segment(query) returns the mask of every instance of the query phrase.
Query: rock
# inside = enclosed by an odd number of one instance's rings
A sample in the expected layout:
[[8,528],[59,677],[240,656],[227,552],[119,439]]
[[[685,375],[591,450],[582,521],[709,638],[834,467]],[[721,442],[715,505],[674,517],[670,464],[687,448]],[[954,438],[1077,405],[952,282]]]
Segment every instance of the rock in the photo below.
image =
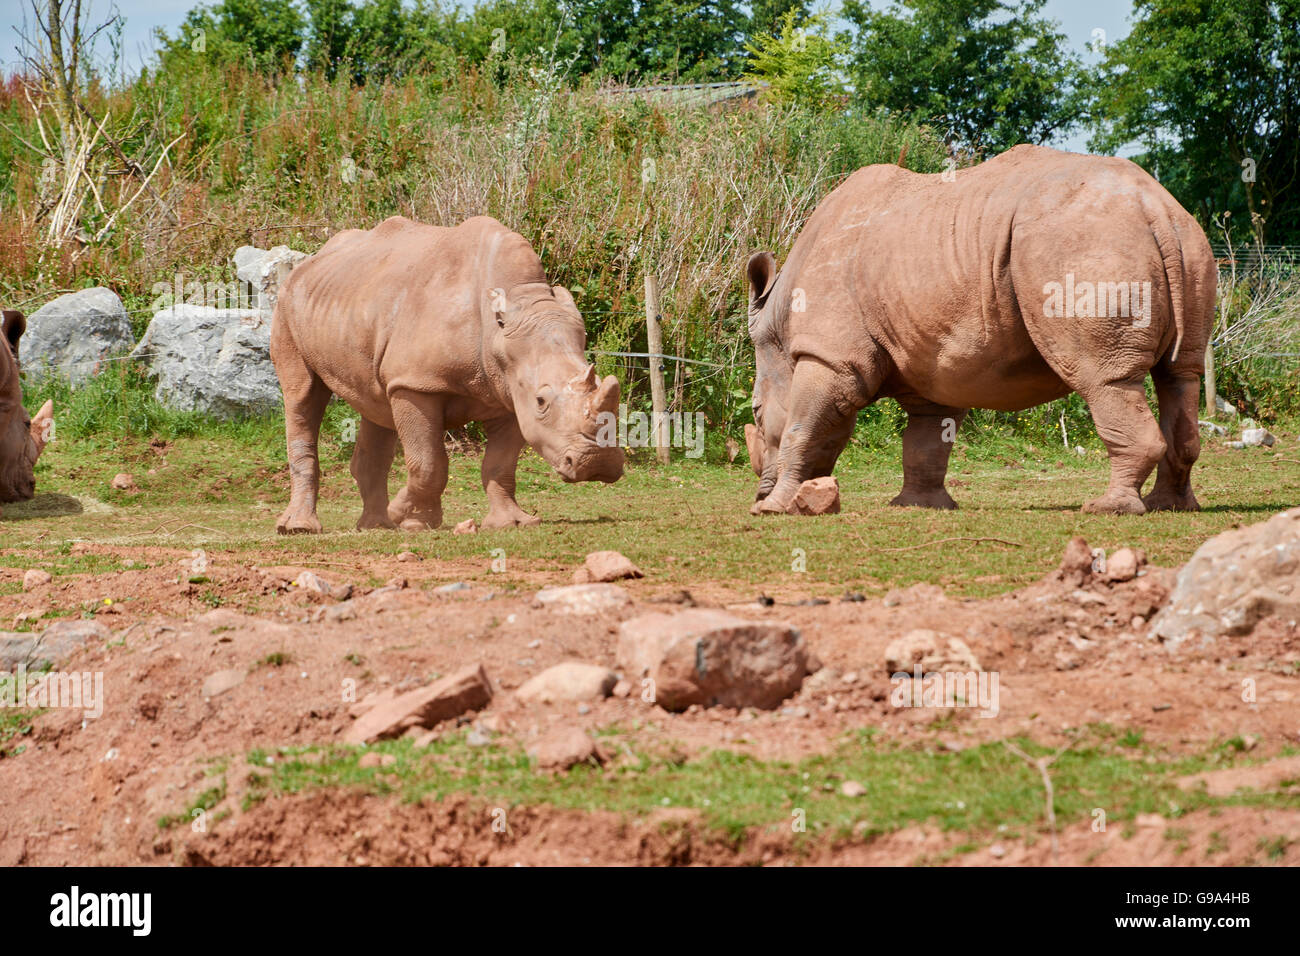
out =
[[623,607],[631,603],[631,599],[625,590],[616,585],[605,583],[589,583],[543,589],[537,593],[535,600],[538,605],[561,613],[592,614]]
[[[434,683],[378,703],[356,721],[344,734],[343,741],[350,743],[367,743],[399,736],[411,725],[430,727],[438,723],[487,706],[493,696],[490,683],[482,665],[472,665]],[[403,723],[409,718],[415,718],[414,723]]]
[[1146,562],[1146,552],[1125,547],[1118,550],[1109,556],[1107,563],[1106,580],[1114,582],[1123,582],[1131,580],[1137,576],[1139,570]]
[[673,614],[654,613],[635,618],[621,624],[616,658],[631,682],[647,678],[654,682],[655,701],[667,710],[680,711],[692,705],[773,708],[798,691],[808,671],[808,651],[798,631],[784,622],[748,621],[719,610],[692,609]]
[[887,645],[885,655],[886,671],[891,675],[900,673],[912,676],[919,665],[922,675],[931,673],[979,671],[979,664],[968,646],[958,638],[948,637],[927,629],[914,629]]
[[1217,413],[1230,417],[1237,417],[1238,412],[1235,406],[1230,405],[1220,396],[1215,395],[1215,406]]
[[358,766],[363,769],[368,769],[386,767],[394,765],[397,761],[397,757],[392,754],[385,754],[375,751],[369,751],[362,755],[358,762]]
[[83,384],[106,367],[105,360],[130,351],[134,340],[130,319],[119,297],[107,288],[97,287],[60,296],[43,306],[27,318],[27,330],[22,340],[20,355],[24,372],[31,382],[50,376],[65,379],[75,385]]
[[111,632],[104,625],[92,620],[64,620],[54,622],[38,635],[6,632],[0,632],[0,670],[11,671],[23,664],[29,671],[45,666],[56,666],[85,645],[105,643],[111,638]]
[[451,593],[465,590],[469,590],[471,586],[467,582],[459,581],[437,587],[435,591],[441,593]]
[[234,669],[225,669],[213,673],[204,680],[201,691],[202,697],[210,699],[227,692],[243,683],[246,677],[246,671]]
[[840,793],[844,796],[852,798],[860,797],[866,794],[866,788],[860,782],[849,780],[843,782],[840,787]]
[[1085,539],[1081,537],[1073,537],[1067,545],[1058,572],[1059,578],[1067,584],[1077,588],[1092,577],[1093,553]]
[[389,702],[396,698],[397,694],[396,690],[392,688],[385,688],[378,691],[373,691],[364,696],[361,700],[354,703],[349,707],[349,714],[354,718],[358,718],[371,710],[380,703]]
[[573,572],[572,581],[575,584],[582,584],[591,583],[592,579],[590,572],[585,565],[578,568]]
[[1249,447],[1258,447],[1262,446],[1267,447],[1274,445],[1276,440],[1274,436],[1264,428],[1255,427],[1257,428],[1243,428],[1241,435],[1241,441],[1244,446]]
[[22,587],[24,591],[30,591],[34,589],[48,584],[52,582],[53,578],[51,574],[43,569],[34,568],[26,571],[23,578]]
[[607,550],[589,553],[585,560],[585,568],[589,574],[591,582],[611,582],[624,579],[639,578],[644,576],[640,569],[621,553]]
[[579,662],[566,662],[551,667],[531,678],[518,688],[516,695],[520,700],[539,703],[583,701],[608,697],[618,681],[618,675],[607,668],[597,665]]
[[400,562],[416,562],[420,560],[420,557],[413,552],[409,551],[403,551],[397,555],[397,560]]
[[1202,420],[1198,420],[1198,426],[1203,430],[1207,430],[1213,435],[1220,437],[1224,436],[1228,433],[1226,428],[1213,422]]
[[633,688],[632,684],[627,679],[619,679],[612,689],[612,696],[619,698],[626,698],[631,695]]
[[254,246],[240,246],[233,256],[238,278],[252,288],[252,306],[268,313],[273,311],[279,288],[292,270],[307,254],[293,250],[286,246],[280,245],[266,251]]
[[109,484],[114,489],[129,492],[138,492],[138,488],[135,483],[132,475],[128,473],[117,473]]
[[453,530],[453,534],[477,534],[478,528],[475,519],[471,518],[457,524]]
[[527,754],[533,758],[539,768],[563,771],[578,763],[589,761],[600,762],[600,756],[594,740],[586,733],[576,727],[566,727],[549,732],[541,737],[527,748]]
[[258,310],[216,308],[185,304],[164,309],[155,315],[141,341],[130,355],[145,364],[158,383],[154,394],[161,403],[183,411],[196,411],[221,419],[236,418],[280,408],[282,400],[279,384],[269,352],[271,322],[268,315]]
[[805,515],[839,514],[841,508],[840,495],[837,479],[833,476],[826,476],[803,481],[791,505],[791,513]]
[[1263,617],[1300,618],[1300,507],[1280,513],[1264,522],[1221,533],[1205,542],[1179,572],[1169,602],[1151,622],[1152,633],[1175,645],[1197,635],[1208,640],[1221,635],[1234,636],[1249,634]]
[[305,592],[310,592],[344,601],[350,597],[353,589],[351,584],[332,584],[316,573],[305,569],[293,580],[293,585]]

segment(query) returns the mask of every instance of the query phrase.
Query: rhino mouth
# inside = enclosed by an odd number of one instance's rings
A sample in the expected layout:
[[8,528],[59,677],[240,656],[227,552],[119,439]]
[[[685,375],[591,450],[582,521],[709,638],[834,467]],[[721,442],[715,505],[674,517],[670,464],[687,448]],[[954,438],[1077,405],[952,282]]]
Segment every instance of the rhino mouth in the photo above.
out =
[[564,452],[553,466],[561,478],[567,483],[576,483],[586,481],[616,482],[622,477],[624,468],[624,453],[622,448],[602,446],[594,441],[584,440],[581,444],[572,446]]

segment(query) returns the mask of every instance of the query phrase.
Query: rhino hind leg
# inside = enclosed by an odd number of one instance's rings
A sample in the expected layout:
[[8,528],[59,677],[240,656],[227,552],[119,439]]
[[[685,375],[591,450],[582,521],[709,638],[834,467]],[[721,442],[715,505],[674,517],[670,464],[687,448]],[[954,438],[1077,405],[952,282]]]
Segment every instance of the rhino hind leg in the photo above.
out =
[[1167,448],[1158,466],[1156,481],[1150,493],[1142,499],[1148,511],[1174,510],[1179,511],[1199,511],[1200,507],[1192,491],[1190,479],[1192,467],[1200,453],[1200,438],[1197,417],[1200,384],[1199,375],[1174,372],[1157,368],[1152,372],[1158,401],[1160,426]]
[[363,511],[355,526],[359,530],[397,527],[389,517],[388,479],[395,453],[397,432],[374,423],[362,417],[349,470],[356,481],[362,499]]
[[443,513],[441,499],[448,479],[448,458],[444,441],[444,410],[442,400],[436,396],[401,389],[390,398],[396,430],[402,442],[408,474],[407,483],[388,507],[388,518],[395,525],[406,531],[434,530],[441,525]]
[[894,506],[911,506],[953,510],[958,504],[951,498],[944,485],[950,455],[955,442],[957,430],[966,414],[964,409],[929,405],[919,406],[904,402],[904,406],[908,413],[908,422],[903,437],[903,461],[904,481],[901,493],[889,502]]
[[516,417],[512,414],[483,423],[487,438],[487,445],[481,468],[481,482],[488,501],[489,509],[482,526],[486,528],[528,527],[539,525],[541,519],[524,511],[515,500],[517,461],[525,442]]
[[1098,431],[1109,452],[1111,471],[1109,487],[1104,495],[1083,505],[1084,512],[1099,514],[1143,514],[1147,509],[1140,495],[1141,486],[1166,453],[1166,442],[1147,402],[1143,385],[1145,374],[1126,381],[1105,383],[1083,393]]
[[319,533],[322,527],[316,512],[320,475],[317,443],[321,424],[331,393],[328,387],[308,366],[294,343],[285,322],[277,322],[273,327],[271,351],[284,396],[287,455],[290,469],[291,491],[289,505],[276,521],[277,532],[282,534]]

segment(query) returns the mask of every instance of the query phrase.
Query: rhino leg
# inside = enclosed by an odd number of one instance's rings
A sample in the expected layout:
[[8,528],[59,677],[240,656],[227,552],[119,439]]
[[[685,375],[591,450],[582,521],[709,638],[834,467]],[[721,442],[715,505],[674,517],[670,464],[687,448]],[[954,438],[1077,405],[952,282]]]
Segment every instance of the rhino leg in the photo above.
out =
[[1148,511],[1168,510],[1198,511],[1200,507],[1191,489],[1190,477],[1192,467],[1199,455],[1200,439],[1197,416],[1200,383],[1198,374],[1175,373],[1158,367],[1152,371],[1159,407],[1160,426],[1167,448],[1164,458],[1160,461],[1154,486],[1143,502]]
[[1145,374],[1123,382],[1114,382],[1092,387],[1082,393],[1089,406],[1096,427],[1109,452],[1111,469],[1110,483],[1105,495],[1084,505],[1084,512],[1102,514],[1143,514],[1146,508],[1140,496],[1141,487],[1156,465],[1166,455],[1166,442],[1147,402],[1143,385]]
[[487,438],[487,446],[481,468],[481,482],[488,500],[489,510],[483,522],[483,528],[527,527],[539,525],[541,519],[522,510],[515,499],[517,461],[525,441],[515,416],[511,414],[483,423]]
[[779,450],[779,477],[771,492],[750,510],[755,514],[790,513],[801,484],[807,479],[831,474],[834,464],[851,436],[859,406],[852,399],[854,385],[822,362],[806,359],[797,362],[791,382],[789,411]]
[[284,397],[287,453],[290,471],[291,489],[289,505],[276,521],[277,531],[282,534],[301,533],[318,533],[323,529],[316,512],[320,475],[317,444],[320,426],[331,392],[325,384],[308,366],[298,351],[285,322],[273,324],[271,351]]
[[945,489],[944,483],[950,455],[955,441],[956,431],[966,414],[966,409],[903,402],[908,414],[908,422],[903,437],[903,461],[904,481],[901,493],[889,502],[894,506],[913,506],[943,509],[957,509],[957,504]]
[[393,393],[391,403],[396,430],[402,442],[408,473],[408,481],[388,508],[388,519],[403,530],[413,531],[437,529],[442,523],[441,498],[446,486],[448,475],[448,458],[444,441],[444,410],[442,400],[436,396],[404,390]]
[[397,434],[395,430],[382,427],[362,417],[350,466],[350,471],[357,483],[362,499],[363,511],[355,526],[359,530],[396,527],[388,515],[389,496],[388,491],[388,478],[395,453]]

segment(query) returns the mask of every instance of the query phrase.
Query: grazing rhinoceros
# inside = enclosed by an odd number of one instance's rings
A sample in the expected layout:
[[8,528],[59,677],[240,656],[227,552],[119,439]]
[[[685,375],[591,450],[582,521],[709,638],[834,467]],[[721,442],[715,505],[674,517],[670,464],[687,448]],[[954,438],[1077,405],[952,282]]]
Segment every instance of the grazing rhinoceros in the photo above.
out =
[[[1216,266],[1203,230],[1153,178],[1130,162],[1021,145],[981,165],[947,174],[920,175],[886,164],[856,171],[824,200],[806,224],[779,275],[771,253],[755,253],[747,263],[750,335],[756,349],[755,425],[746,429],[751,461],[761,479],[753,513],[788,512],[803,480],[829,475],[852,432],[858,410],[885,396],[895,397],[909,415],[903,438],[903,489],[891,504],[954,508],[943,482],[956,429],[969,408],[1021,410],[1077,391],[1085,399],[1111,460],[1110,488],[1084,511],[1128,514],[1161,509],[1196,510],[1189,472],[1199,453],[1198,388],[1215,300]],[[1148,371],[1154,380],[1161,418],[1158,426],[1143,393]],[[1144,500],[1139,489],[1158,463],[1157,481]]]
[[26,328],[26,319],[20,311],[2,310],[3,342],[0,348],[0,502],[14,502],[31,499],[35,490],[35,464],[47,441],[52,420],[52,401],[46,401],[35,418],[30,417],[23,406],[18,359],[19,341]]
[[[292,271],[276,302],[270,349],[284,395],[292,499],[276,525],[281,533],[321,531],[316,509],[319,480],[317,437],[330,394],[339,396],[362,416],[350,467],[364,502],[357,528],[395,527],[413,530],[439,527],[448,472],[444,432],[474,420],[482,423],[488,439],[481,471],[489,508],[483,527],[525,526],[540,523],[515,502],[515,465],[526,441],[568,481],[615,481],[623,474],[623,449],[596,441],[600,413],[617,413],[620,386],[612,375],[599,382],[585,358],[585,324],[566,289],[548,284],[541,263],[527,241],[492,218],[476,217],[454,228],[433,227],[394,216],[371,230],[342,231]],[[390,505],[387,481],[397,438],[401,437],[409,480]]]

